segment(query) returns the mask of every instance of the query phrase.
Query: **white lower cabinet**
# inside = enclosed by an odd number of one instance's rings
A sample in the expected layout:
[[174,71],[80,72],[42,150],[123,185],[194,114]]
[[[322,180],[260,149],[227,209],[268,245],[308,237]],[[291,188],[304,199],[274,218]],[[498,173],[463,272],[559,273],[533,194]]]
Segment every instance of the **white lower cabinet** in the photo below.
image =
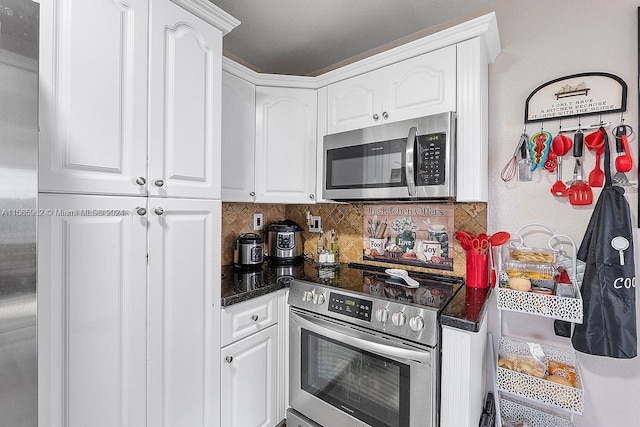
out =
[[218,420],[219,386],[220,382],[218,366],[219,350],[219,337],[220,265],[219,244],[221,237],[221,202],[213,200],[196,200],[149,198],[149,270],[148,393],[148,425],[172,427],[183,426],[195,427],[216,426]]
[[39,194],[39,207],[44,215],[38,217],[38,413],[39,425],[50,427],[123,427],[146,426],[146,261],[147,218],[136,214],[135,207],[145,208],[146,200],[134,197],[90,196]]
[[38,417],[40,425],[52,427],[216,426],[219,419],[219,350],[219,308],[213,304],[219,301],[220,260],[219,255],[221,201],[54,194],[41,194],[39,198],[38,239]]
[[221,425],[227,427],[274,427],[284,420],[287,403],[286,393],[288,374],[288,365],[285,358],[288,352],[287,321],[283,318],[287,314],[286,305],[287,290],[283,289],[224,309],[221,318],[222,331],[221,368]]
[[277,326],[274,325],[230,345],[222,349],[222,382],[221,425],[232,427],[273,427],[280,421],[276,419],[278,413],[277,400],[277,343],[278,333]]

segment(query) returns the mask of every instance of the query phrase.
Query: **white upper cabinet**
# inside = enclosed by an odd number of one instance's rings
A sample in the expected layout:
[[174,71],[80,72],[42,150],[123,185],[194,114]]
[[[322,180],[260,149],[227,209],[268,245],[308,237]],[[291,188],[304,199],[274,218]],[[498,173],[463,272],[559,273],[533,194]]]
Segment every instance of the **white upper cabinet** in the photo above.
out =
[[403,120],[448,111],[456,111],[456,46],[449,46],[354,77],[329,85],[328,90],[328,134],[372,126],[378,124]]
[[146,118],[147,83],[147,2],[128,0],[94,0],[90,1],[53,0],[41,2],[40,67],[40,109],[39,192],[93,193],[132,195],[145,195],[147,123]]
[[222,111],[222,156],[224,160],[221,167],[222,175],[221,181],[222,189],[222,200],[227,202],[253,202],[255,198],[255,122],[256,118],[255,99],[256,90],[254,85],[228,72],[222,72],[222,102],[224,107]]
[[316,171],[316,143],[317,97],[316,90],[312,89],[269,87],[256,87],[256,161],[255,174],[256,202],[265,203],[315,203]]
[[185,10],[192,2],[180,0],[182,7],[170,0],[91,0],[51,0],[41,4],[40,115],[40,160],[39,192],[157,196],[220,199],[220,142],[222,30]]
[[382,70],[376,70],[338,82],[329,86],[328,91],[328,134],[372,126],[382,122],[381,117],[383,106],[382,102],[383,98],[382,75]]
[[222,32],[173,3],[168,1],[151,3],[150,35],[149,158],[149,194],[153,196],[163,196],[220,199],[220,147],[221,129],[216,117],[220,118]]

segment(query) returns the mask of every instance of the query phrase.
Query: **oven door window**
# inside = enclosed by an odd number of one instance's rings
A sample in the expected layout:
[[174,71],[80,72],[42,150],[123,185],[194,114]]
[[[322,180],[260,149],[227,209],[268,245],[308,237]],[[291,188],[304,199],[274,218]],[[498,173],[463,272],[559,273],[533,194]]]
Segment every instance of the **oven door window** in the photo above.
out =
[[406,138],[332,149],[327,150],[326,183],[327,189],[378,188],[397,187],[406,187],[405,166]]
[[396,427],[409,425],[410,379],[410,367],[400,362],[377,355],[322,336],[302,328],[301,333],[301,389],[362,421],[374,427]]

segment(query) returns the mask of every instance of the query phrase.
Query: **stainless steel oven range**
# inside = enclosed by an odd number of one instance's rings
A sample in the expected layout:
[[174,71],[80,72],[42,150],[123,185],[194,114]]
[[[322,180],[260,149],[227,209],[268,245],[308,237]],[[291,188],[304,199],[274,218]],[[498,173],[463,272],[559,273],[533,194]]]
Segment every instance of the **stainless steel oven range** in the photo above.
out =
[[461,287],[462,280],[431,275],[427,278],[412,276],[419,281],[419,287],[411,288],[399,284],[399,280],[380,272],[349,268],[335,272],[341,277],[330,280],[320,279],[313,281],[293,280],[290,284],[289,298],[290,310],[290,407],[287,416],[287,426],[300,427],[316,426],[433,427],[438,425],[439,399],[440,335],[439,314]]

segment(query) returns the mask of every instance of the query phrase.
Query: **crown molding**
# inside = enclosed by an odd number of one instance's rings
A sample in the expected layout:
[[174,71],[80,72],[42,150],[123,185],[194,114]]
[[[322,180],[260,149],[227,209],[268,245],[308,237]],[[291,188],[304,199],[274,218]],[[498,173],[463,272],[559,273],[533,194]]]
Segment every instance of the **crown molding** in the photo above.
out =
[[316,89],[318,88],[316,80],[318,78],[312,77],[285,75],[259,73],[224,56],[222,59],[222,69],[257,86],[265,86],[280,87],[297,88]]
[[209,23],[222,31],[223,36],[230,32],[234,28],[240,24],[240,21],[207,0],[171,0],[171,1]]
[[487,59],[490,64],[501,51],[495,11],[490,13],[421,38],[407,43],[317,76],[318,88],[407,59],[477,37],[481,38],[487,54]]
[[269,86],[317,89],[342,80],[349,78],[404,60],[477,37],[481,39],[488,63],[492,63],[501,51],[497,22],[495,12],[487,14],[421,38],[390,49],[317,76],[311,77],[259,73],[223,56],[223,70],[235,75],[256,85]]

